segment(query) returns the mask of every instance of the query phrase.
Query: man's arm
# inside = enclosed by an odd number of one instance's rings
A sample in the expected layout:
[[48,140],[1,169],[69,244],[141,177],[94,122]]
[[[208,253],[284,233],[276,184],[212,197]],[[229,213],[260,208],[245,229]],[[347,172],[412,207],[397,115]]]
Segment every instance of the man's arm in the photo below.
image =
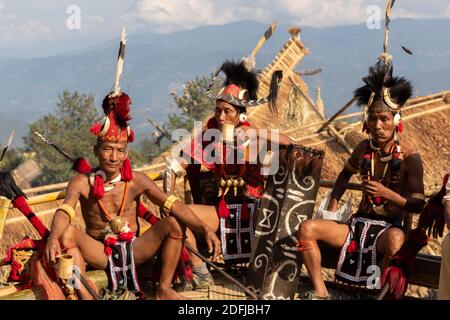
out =
[[[181,222],[194,230],[198,232],[204,233],[208,229],[207,225],[202,222],[192,211],[187,205],[180,201],[176,201],[172,206],[170,213]],[[136,182],[140,184],[149,200],[158,206],[162,207],[169,196],[163,192],[151,179],[144,175],[136,172],[136,178],[138,178]]]
[[353,175],[359,172],[359,165],[360,157],[362,153],[365,148],[364,141],[357,145],[350,157],[345,164],[342,170],[338,176],[334,185],[331,195],[330,201],[328,207],[328,211],[337,211],[339,201],[347,189],[348,187],[348,183]]
[[[190,228],[192,230],[204,234],[211,252],[214,250],[214,256],[218,255],[220,251],[220,242],[215,234],[204,222],[200,220],[190,208],[180,200],[176,200],[172,205],[169,213],[179,221]],[[144,188],[144,192],[149,199],[151,201],[158,206],[162,207],[168,198],[168,195],[161,191],[155,183],[147,176],[141,173],[136,173],[135,175],[136,183]]]
[[409,196],[405,197],[375,181],[369,181],[366,186],[366,190],[373,196],[378,197],[383,197],[399,208],[408,212],[415,213],[419,213],[422,211],[425,201],[423,179],[423,164],[420,155],[416,152],[410,152],[408,156],[403,160],[406,167],[408,177],[407,184],[407,188],[409,192]]
[[[71,219],[67,213],[61,209],[57,209],[54,216],[52,221],[51,228],[49,236],[47,240],[47,246],[44,254],[47,262],[56,263],[56,257],[61,254],[61,250],[59,240],[65,229],[70,225]],[[66,192],[66,196],[63,205],[67,205],[74,209],[79,199],[80,193],[80,187],[83,176],[78,174],[77,176],[71,179],[67,187]]]
[[[268,143],[275,143],[281,145],[286,145],[295,144],[296,142],[288,136],[279,132],[278,130],[265,129],[261,129],[253,127],[245,126],[241,126],[236,129],[237,133],[244,142],[248,139],[252,140],[256,139],[256,141],[250,141],[253,142],[258,143],[258,140],[261,139],[265,140]],[[258,147],[259,149],[259,144]]]

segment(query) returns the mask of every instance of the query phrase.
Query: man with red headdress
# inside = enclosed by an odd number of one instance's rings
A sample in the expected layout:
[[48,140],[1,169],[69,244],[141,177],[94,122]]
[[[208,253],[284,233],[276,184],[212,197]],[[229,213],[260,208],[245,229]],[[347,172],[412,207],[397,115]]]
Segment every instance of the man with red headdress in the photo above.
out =
[[[136,275],[135,267],[149,260],[161,247],[162,270],[156,295],[157,299],[172,299],[183,298],[171,288],[172,278],[176,269],[181,251],[184,234],[182,223],[203,234],[212,251],[217,255],[220,243],[213,231],[204,223],[182,202],[174,196],[168,196],[161,191],[149,177],[142,173],[132,171],[128,160],[127,143],[133,141],[133,132],[128,125],[130,99],[124,92],[117,95],[113,93],[104,98],[103,107],[105,114],[104,122],[94,124],[90,130],[98,137],[94,150],[100,165],[89,175],[79,174],[70,180],[67,189],[67,195],[62,206],[55,213],[45,252],[45,259],[54,264],[58,256],[64,251],[74,257],[74,263],[80,270],[81,274],[85,275],[85,262],[97,269],[105,269],[109,275],[110,285],[113,291],[125,287],[137,293],[142,294]],[[136,212],[142,194],[146,195],[152,202],[164,208],[165,212],[169,215],[140,236]],[[86,233],[71,225],[78,200],[80,202],[81,210],[86,226]],[[80,291],[81,298],[90,298],[90,294],[82,287]]]
[[[249,149],[257,150],[264,143],[273,143],[287,145],[294,143],[290,138],[273,131],[254,128],[247,122],[247,108],[269,103],[270,108],[274,112],[277,89],[281,80],[281,72],[275,72],[272,79],[271,91],[268,97],[257,99],[258,81],[256,73],[248,69],[244,61],[225,61],[214,77],[206,95],[216,101],[214,116],[207,122],[207,128],[182,150],[182,157],[174,156],[171,162],[172,174],[187,173],[195,205],[189,205],[197,216],[213,230],[220,230],[222,250],[226,262],[249,261],[254,236],[253,223],[253,214],[264,191],[264,179],[262,173],[260,154],[250,154]],[[214,282],[205,263],[196,257],[192,256],[194,279],[194,288],[208,287]],[[202,193],[200,174],[202,166],[214,174],[215,185],[211,188],[215,193],[210,198],[207,204],[201,204],[206,195]],[[218,93],[213,93],[211,88],[220,71],[226,74],[224,85]],[[191,229],[187,229],[187,241],[193,248],[197,248],[196,239]],[[176,180],[172,178],[172,191]]]
[[[120,44],[113,92],[105,97],[102,105],[105,116],[103,122],[94,124],[90,131],[98,138],[93,150],[99,161],[98,167],[89,173],[80,173],[69,181],[66,197],[63,204],[55,213],[44,254],[47,262],[54,263],[64,250],[71,255],[82,277],[85,277],[85,262],[97,269],[105,269],[109,279],[109,288],[114,292],[121,289],[128,289],[142,299],[143,293],[136,276],[136,267],[151,259],[160,249],[162,266],[156,295],[156,299],[178,299],[183,298],[171,288],[172,279],[176,270],[182,250],[184,235],[184,224],[205,235],[210,251],[216,256],[220,249],[220,242],[214,232],[193,213],[186,205],[173,195],[169,196],[162,192],[149,177],[144,174],[132,171],[127,149],[127,144],[134,141],[134,133],[128,124],[131,119],[130,112],[131,98],[120,90],[120,78],[123,69],[126,41],[125,29],[123,30]],[[140,206],[140,197],[143,193],[155,204],[162,207],[167,216],[140,236],[137,210]],[[81,205],[81,210],[86,227],[86,233],[71,225],[78,200]],[[87,287],[79,286],[80,297],[86,299],[93,298]]]

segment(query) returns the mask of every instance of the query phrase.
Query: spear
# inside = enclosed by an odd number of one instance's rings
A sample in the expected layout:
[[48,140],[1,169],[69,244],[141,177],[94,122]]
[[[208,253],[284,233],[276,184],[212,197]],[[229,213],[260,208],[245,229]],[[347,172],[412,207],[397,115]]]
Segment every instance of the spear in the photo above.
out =
[[13,129],[10,133],[8,138],[4,146],[3,145],[3,149],[0,159],[0,161],[2,161],[6,152],[8,148],[12,142],[14,135],[14,131]]
[[76,162],[75,161],[72,157],[62,150],[55,144],[50,140],[45,137],[40,133],[36,131],[33,131],[33,133],[37,136],[45,143],[51,146],[67,159],[72,162]]

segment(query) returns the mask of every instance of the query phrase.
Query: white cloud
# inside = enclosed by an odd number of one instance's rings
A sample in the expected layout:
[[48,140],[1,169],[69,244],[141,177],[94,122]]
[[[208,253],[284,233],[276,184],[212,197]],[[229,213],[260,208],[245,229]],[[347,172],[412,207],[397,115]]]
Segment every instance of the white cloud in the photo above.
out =
[[[379,6],[383,19],[386,2],[385,0],[276,0],[272,1],[266,0],[230,0],[226,1],[220,0],[138,0],[129,16],[131,21],[136,18],[145,25],[151,25],[156,32],[167,32],[207,25],[223,24],[241,20],[249,19],[267,22],[273,20],[280,22],[288,22],[300,25],[306,25],[319,27],[363,23],[369,18],[368,7],[372,5]],[[447,0],[433,0],[432,2],[424,0],[396,1],[392,14],[392,18],[450,18],[450,6]]]
[[328,1],[304,0],[300,1],[280,0],[278,4],[280,15],[288,16],[292,21],[301,25],[320,26],[328,26],[359,23],[365,22],[367,18],[366,10],[367,6],[364,5],[362,0],[338,0]]
[[193,28],[198,26],[223,24],[244,19],[254,19],[258,20],[268,18],[269,14],[265,8],[254,7],[242,4],[244,1],[229,1],[227,2],[204,0],[139,0],[132,11],[131,16],[136,17],[155,27],[154,31],[161,32],[168,32],[176,30]]
[[101,16],[82,16],[83,22],[86,23],[94,25],[102,25],[106,23],[106,21],[105,17]]

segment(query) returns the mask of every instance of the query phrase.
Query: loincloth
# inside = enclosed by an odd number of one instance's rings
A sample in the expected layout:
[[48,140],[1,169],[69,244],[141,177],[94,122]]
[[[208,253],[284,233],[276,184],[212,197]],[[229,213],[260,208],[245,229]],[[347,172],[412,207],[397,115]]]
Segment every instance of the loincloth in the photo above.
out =
[[115,244],[110,246],[111,250],[111,254],[108,255],[108,263],[105,270],[108,276],[109,284],[109,289],[113,292],[124,289],[126,289],[134,293],[139,297],[143,297],[143,292],[139,284],[134,260],[133,249],[134,242],[136,238],[129,242],[119,241]]
[[377,241],[382,233],[393,225],[383,220],[376,220],[360,217],[352,217],[349,222],[350,229],[345,242],[340,252],[335,275],[336,282],[343,282],[347,284],[366,287],[370,277],[374,275],[375,268],[380,265],[382,255],[377,253]]
[[260,202],[258,199],[251,198],[247,198],[245,202],[248,208],[247,214],[243,216],[242,211],[244,201],[240,200],[231,199],[227,199],[227,205],[230,212],[229,216],[226,218],[219,218],[219,227],[218,232],[221,242],[221,247],[225,262],[241,262],[250,260],[254,239],[254,216]]

